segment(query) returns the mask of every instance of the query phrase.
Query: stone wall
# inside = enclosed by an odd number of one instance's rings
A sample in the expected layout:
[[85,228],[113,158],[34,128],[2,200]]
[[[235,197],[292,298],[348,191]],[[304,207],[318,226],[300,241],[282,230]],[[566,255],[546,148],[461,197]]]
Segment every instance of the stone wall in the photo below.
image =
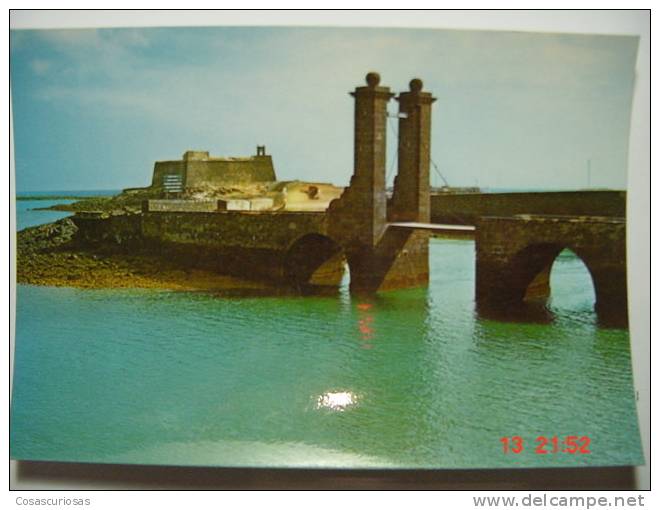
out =
[[284,279],[284,265],[289,248],[299,239],[309,234],[324,234],[326,219],[324,213],[302,213],[238,212],[231,211],[214,213],[192,212],[143,212],[141,229],[145,243],[181,262],[185,266],[204,267],[221,273],[259,279],[280,280]]
[[98,213],[78,213],[71,217],[72,220],[78,229],[76,236],[76,242],[83,244],[95,246],[102,245],[111,245],[129,248],[142,242],[141,222],[141,214],[129,214],[113,215]]
[[535,214],[626,217],[626,191],[584,191],[497,193],[435,194],[431,196],[431,219],[432,223],[475,225],[479,216],[510,216],[518,214]]
[[143,211],[162,212],[214,212],[218,210],[218,200],[178,200],[174,199],[160,200],[155,200],[146,200],[143,204]]
[[238,246],[248,248],[260,248],[278,250],[285,250],[298,238],[309,233],[325,233],[325,215],[321,213],[240,212],[229,211],[212,213],[194,212],[151,212],[143,213],[142,232],[145,239],[215,247],[226,246]]

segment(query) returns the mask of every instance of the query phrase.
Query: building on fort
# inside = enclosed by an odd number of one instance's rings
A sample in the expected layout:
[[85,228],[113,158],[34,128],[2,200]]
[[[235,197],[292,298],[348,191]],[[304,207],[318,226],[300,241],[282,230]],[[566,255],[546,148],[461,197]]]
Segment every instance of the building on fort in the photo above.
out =
[[266,183],[275,181],[276,177],[271,156],[266,154],[265,146],[257,146],[256,155],[245,157],[211,157],[208,151],[186,151],[180,160],[159,161],[155,162],[151,187],[173,193],[179,193],[192,189],[222,187],[255,183]]

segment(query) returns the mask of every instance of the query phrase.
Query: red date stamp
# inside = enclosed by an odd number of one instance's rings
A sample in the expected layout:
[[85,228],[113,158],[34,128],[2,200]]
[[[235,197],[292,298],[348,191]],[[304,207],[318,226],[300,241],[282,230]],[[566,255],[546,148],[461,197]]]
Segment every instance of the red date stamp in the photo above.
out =
[[[591,453],[590,447],[591,441],[590,436],[576,436],[570,435],[562,437],[556,435],[549,437],[541,435],[537,437],[534,442],[534,453],[539,454],[555,454],[559,453],[578,454],[587,454]],[[525,440],[520,436],[506,436],[500,438],[504,454],[521,454],[525,449]]]

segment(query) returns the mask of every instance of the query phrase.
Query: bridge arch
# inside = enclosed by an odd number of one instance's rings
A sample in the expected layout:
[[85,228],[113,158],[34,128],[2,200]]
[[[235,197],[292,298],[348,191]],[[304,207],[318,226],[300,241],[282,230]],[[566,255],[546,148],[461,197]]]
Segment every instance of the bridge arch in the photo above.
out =
[[342,246],[329,236],[319,233],[306,233],[293,241],[285,252],[282,265],[282,271],[284,279],[300,289],[327,287],[339,287],[344,276],[348,262],[347,257]]
[[599,247],[597,251],[580,249],[569,243],[542,242],[529,244],[516,252],[509,259],[501,275],[508,284],[509,289],[506,295],[500,294],[500,306],[515,306],[521,304],[546,305],[551,295],[550,281],[553,267],[560,253],[566,249],[570,250],[584,265],[589,274],[595,297],[594,309],[601,324],[616,326],[625,325],[627,314],[625,299],[625,288],[621,297],[621,290],[612,291],[613,283],[617,285],[617,275],[612,273],[609,265],[603,266],[601,254],[608,247]]
[[486,312],[500,310],[514,310],[526,301],[545,299],[549,294],[549,278],[552,264],[557,256],[564,248],[568,248],[580,258],[589,272],[596,297],[595,309],[600,324],[621,327],[627,327],[626,242],[625,220],[621,218],[526,215],[507,217],[481,217],[478,223],[476,233],[476,299],[478,309]]
[[598,295],[598,283],[591,268],[589,256],[569,244],[559,243],[534,243],[526,246],[518,251],[510,260],[510,278],[512,289],[517,299],[526,302],[538,302],[545,303],[552,294],[550,283],[553,269],[559,256],[564,250],[568,250],[576,256],[582,263],[587,271],[596,296]]

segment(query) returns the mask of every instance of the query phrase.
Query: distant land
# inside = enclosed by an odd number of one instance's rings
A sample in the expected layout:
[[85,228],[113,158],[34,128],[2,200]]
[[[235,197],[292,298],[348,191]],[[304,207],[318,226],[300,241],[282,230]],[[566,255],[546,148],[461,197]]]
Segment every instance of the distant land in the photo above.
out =
[[16,200],[22,201],[31,200],[62,200],[81,199],[97,197],[106,197],[115,195],[121,193],[122,189],[110,189],[100,190],[47,190],[49,191],[40,190],[16,191]]

